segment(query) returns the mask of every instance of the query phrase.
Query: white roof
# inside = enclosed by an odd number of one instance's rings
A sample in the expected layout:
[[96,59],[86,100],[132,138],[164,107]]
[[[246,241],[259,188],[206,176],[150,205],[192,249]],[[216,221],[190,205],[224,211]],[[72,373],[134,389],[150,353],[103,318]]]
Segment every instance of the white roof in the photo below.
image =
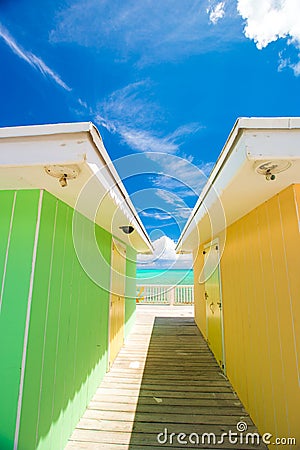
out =
[[[176,252],[191,252],[201,244],[211,239],[230,225],[262,203],[293,183],[300,183],[300,117],[283,117],[281,118],[241,118],[237,120],[216,163],[182,232],[176,248]],[[268,167],[275,176],[275,180],[266,180]]]
[[[153,248],[149,237],[112,162],[103,144],[99,131],[90,121],[81,123],[70,123],[15,127],[0,128],[0,189],[44,189],[71,206],[141,253],[152,252]],[[62,187],[59,181],[59,173],[68,175],[67,186]],[[119,228],[131,224],[134,228],[134,232],[127,235]]]

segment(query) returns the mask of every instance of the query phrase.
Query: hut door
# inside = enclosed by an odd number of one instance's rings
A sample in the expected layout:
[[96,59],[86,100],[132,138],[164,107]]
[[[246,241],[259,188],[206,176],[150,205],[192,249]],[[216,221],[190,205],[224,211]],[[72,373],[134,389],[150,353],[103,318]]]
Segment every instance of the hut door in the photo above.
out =
[[110,301],[109,339],[109,367],[110,367],[122,346],[124,341],[124,331],[125,309],[125,280],[126,258],[126,251],[125,246],[113,240],[112,246],[111,269],[111,278]]
[[207,339],[209,345],[215,356],[218,363],[222,369],[224,369],[223,340],[223,331],[222,304],[220,280],[219,251],[218,241],[216,240],[206,246],[204,252],[204,262],[205,290]]

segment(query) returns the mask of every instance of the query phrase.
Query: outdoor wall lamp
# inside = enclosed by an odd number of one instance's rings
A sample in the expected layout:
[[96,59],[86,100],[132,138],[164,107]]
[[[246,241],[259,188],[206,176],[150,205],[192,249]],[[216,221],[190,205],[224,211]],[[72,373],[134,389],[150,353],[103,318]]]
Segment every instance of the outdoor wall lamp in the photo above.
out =
[[273,175],[269,169],[266,172],[265,177],[267,181],[273,180],[272,181],[276,179],[276,176],[274,174]]
[[59,178],[59,184],[60,182],[61,187],[66,187],[67,185],[67,174],[63,174],[65,175],[61,176],[61,178]]
[[72,180],[78,177],[80,170],[78,166],[76,165],[70,165],[66,166],[58,165],[50,165],[52,166],[47,166],[44,168],[46,173],[51,176],[58,179],[59,182],[61,187],[65,187],[69,184],[67,180]]
[[256,163],[254,167],[256,172],[259,174],[264,175],[266,180],[269,181],[274,181],[276,178],[276,174],[277,174],[286,170],[291,166],[291,162],[290,161],[282,160],[277,160],[273,161],[268,161]]
[[134,231],[134,227],[131,225],[126,225],[124,226],[120,226],[119,229],[120,229],[126,234],[130,234]]

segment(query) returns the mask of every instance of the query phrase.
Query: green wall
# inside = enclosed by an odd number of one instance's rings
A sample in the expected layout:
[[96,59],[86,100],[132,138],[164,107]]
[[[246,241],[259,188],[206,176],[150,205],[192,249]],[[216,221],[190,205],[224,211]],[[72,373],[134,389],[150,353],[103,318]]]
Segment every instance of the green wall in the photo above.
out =
[[[79,264],[72,240],[72,209],[46,192],[32,191],[7,192],[3,190],[0,194],[0,283],[5,271],[3,303],[0,318],[0,373],[1,377],[0,390],[0,450],[12,450],[14,441],[24,340],[27,308],[31,305],[26,358],[18,446],[19,450],[63,450],[67,439],[78,422],[107,369],[109,299],[111,235],[99,227],[95,228],[97,241],[106,262],[99,269],[102,280],[107,280],[102,289],[91,280]],[[78,228],[82,247],[89,256],[92,245],[90,230],[91,222],[80,215]],[[126,298],[126,334],[130,329],[134,317],[135,303],[133,299]],[[132,276],[135,272],[135,255],[131,249],[127,249],[128,257],[126,272]],[[134,291],[134,280],[126,284],[126,295],[130,297]],[[32,265],[35,237],[38,236],[36,263]],[[42,196],[40,225],[37,220],[40,194]],[[5,258],[10,227],[11,235],[7,262]],[[30,279],[34,280],[30,304]],[[13,221],[10,214],[15,203]]]
[[0,449],[4,450],[13,448],[17,414],[21,364],[23,351],[24,335],[28,302],[34,243],[38,213],[39,191],[1,191],[0,196],[0,300],[1,304],[0,321]]

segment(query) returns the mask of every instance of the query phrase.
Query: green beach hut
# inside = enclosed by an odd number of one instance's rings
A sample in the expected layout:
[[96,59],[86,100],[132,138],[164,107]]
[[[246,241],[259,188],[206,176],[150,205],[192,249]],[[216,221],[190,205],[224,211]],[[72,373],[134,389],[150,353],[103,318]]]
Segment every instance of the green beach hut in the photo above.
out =
[[151,252],[152,248],[149,238],[106,151],[98,130],[91,122],[5,128],[0,129],[0,397],[0,450],[62,449],[103,377],[119,350],[134,321],[136,254]]

